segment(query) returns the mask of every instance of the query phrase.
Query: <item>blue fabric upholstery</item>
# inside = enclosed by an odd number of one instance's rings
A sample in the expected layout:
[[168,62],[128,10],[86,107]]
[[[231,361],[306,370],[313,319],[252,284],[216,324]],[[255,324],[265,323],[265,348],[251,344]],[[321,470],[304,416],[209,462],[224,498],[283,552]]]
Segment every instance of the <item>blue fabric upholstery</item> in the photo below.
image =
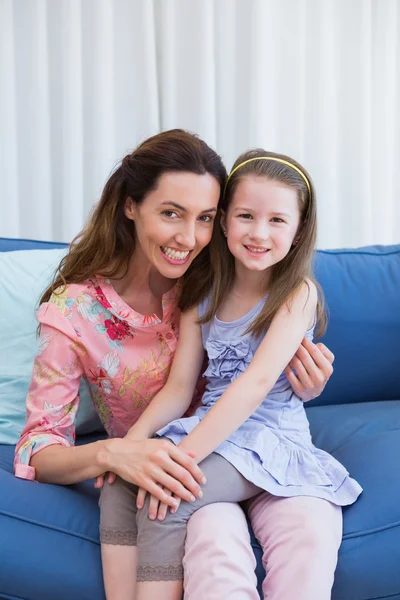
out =
[[[12,472],[14,446],[4,446],[0,447],[0,490],[7,492],[0,495],[0,598],[18,598],[26,600],[101,600],[105,598],[103,588],[98,537],[98,490],[94,489],[92,481],[66,487],[54,485],[40,484],[15,478]],[[94,437],[83,438],[81,442],[94,441]]]
[[6,252],[20,250],[40,249],[61,248],[65,248],[69,244],[58,242],[53,242],[33,240],[25,239],[3,238],[0,237],[0,252]]
[[[25,400],[31,378],[33,363],[37,348],[37,324],[35,313],[40,297],[51,281],[55,271],[67,251],[66,247],[54,248],[48,243],[39,248],[32,248],[33,242],[29,241],[29,249],[8,250],[13,240],[6,242],[0,239],[0,349],[1,353],[0,368],[0,436],[0,444],[16,444],[24,427],[26,410]],[[104,430],[91,399],[88,383],[82,378],[80,388],[80,402],[76,420],[76,433],[81,435]]]
[[[400,469],[399,465],[400,445],[400,315],[398,310],[400,294],[400,246],[363,248],[359,250],[327,251],[317,253],[316,271],[325,291],[330,313],[329,328],[324,340],[336,354],[335,373],[320,400],[310,403],[307,410],[315,443],[341,461],[365,489],[356,504],[344,509],[344,532],[331,600],[400,600]],[[104,600],[98,540],[98,493],[91,482],[65,487],[22,481],[12,476],[13,446],[0,446],[0,599],[35,600],[87,600]],[[254,550],[258,560],[257,572],[260,582],[263,575],[260,549],[253,537]],[[94,440],[94,436],[80,439],[79,444]],[[0,252],[4,247],[4,240],[0,240]]]
[[316,255],[315,273],[325,293],[329,315],[328,331],[322,341],[330,347],[335,355],[335,374],[324,392],[312,405],[321,405],[399,399],[400,315],[400,245],[395,246],[373,246],[352,250],[317,251]]
[[400,597],[400,496],[400,390],[396,400],[348,404],[340,406],[323,406],[307,409],[315,444],[333,454],[359,482],[364,490],[355,504],[343,509],[344,532],[332,598],[336,600],[367,599]]

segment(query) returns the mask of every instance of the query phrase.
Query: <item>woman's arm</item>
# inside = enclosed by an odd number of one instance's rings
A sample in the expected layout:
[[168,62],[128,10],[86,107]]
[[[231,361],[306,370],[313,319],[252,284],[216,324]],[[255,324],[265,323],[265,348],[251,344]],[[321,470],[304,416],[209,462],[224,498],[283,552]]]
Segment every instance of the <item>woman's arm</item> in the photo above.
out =
[[177,348],[167,382],[160,392],[156,395],[138,420],[128,432],[127,437],[131,439],[142,439],[151,437],[158,430],[173,420],[182,416],[189,407],[193,397],[193,393],[197,382],[204,357],[204,352],[201,335],[201,326],[197,323],[198,315],[198,309],[196,307],[181,315],[179,339]]
[[35,470],[36,480],[43,483],[53,483],[63,485],[67,485],[80,482],[100,475],[104,470],[105,445],[108,440],[102,440],[97,442],[75,447],[66,447],[60,444],[55,443],[40,450],[31,459],[30,464]]
[[26,405],[27,418],[25,427],[16,448],[15,457],[15,474],[21,478],[35,479],[35,461],[31,464],[31,459],[38,453],[55,445],[65,447],[73,446],[75,439],[75,425],[76,415],[79,405],[79,387],[82,370],[80,356],[84,351],[82,345],[78,343],[76,334],[71,324],[59,311],[55,305],[50,304],[41,306],[37,314],[41,327],[37,352],[34,362],[32,376],[27,396]]
[[194,460],[183,450],[176,447],[166,440],[147,440],[137,441],[124,438],[114,438],[76,447],[65,447],[56,444],[45,448],[33,456],[31,462],[36,471],[36,479],[42,482],[68,485],[98,476],[106,471],[112,471],[125,480],[145,489],[160,500],[171,506],[176,506],[176,501],[159,486],[167,488],[180,498],[190,502],[193,493],[196,497],[200,491],[200,484],[204,476]]
[[169,504],[173,504],[158,484],[167,486],[177,495],[188,500],[193,492],[197,496],[203,475],[196,463],[184,450],[176,448],[172,443],[165,440],[145,440],[139,443],[125,438],[100,441],[75,448],[75,417],[79,402],[79,386],[82,369],[78,354],[85,351],[77,338],[70,322],[52,304],[39,310],[38,317],[42,326],[38,352],[35,360],[32,378],[27,398],[27,423],[16,448],[15,463],[15,473],[19,477],[57,484],[71,484],[95,477],[107,470],[114,472],[126,480],[141,486]]
[[308,280],[294,294],[289,303],[282,306],[274,318],[265,336],[246,371],[230,384],[216,404],[211,408],[202,421],[178,446],[191,450],[196,454],[196,459],[199,463],[244,423],[260,404],[276,382],[279,376],[295,354],[314,316],[317,300],[317,293],[314,284]]

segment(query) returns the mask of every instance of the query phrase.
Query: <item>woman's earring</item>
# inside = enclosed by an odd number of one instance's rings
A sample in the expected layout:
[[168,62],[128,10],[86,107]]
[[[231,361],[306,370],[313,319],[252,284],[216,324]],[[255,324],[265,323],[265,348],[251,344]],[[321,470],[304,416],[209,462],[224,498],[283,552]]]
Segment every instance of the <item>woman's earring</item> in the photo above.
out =
[[225,237],[227,237],[227,231],[224,227],[222,230]]

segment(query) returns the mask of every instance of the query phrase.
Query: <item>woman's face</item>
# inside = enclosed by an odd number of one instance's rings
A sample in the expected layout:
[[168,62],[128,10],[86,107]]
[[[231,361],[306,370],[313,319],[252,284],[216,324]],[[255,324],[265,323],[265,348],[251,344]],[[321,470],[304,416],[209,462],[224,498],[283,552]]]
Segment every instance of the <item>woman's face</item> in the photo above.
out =
[[133,199],[127,199],[125,213],[128,218],[134,221],[136,240],[134,260],[143,267],[152,266],[163,276],[174,279],[181,277],[186,271],[194,259],[210,241],[220,193],[220,186],[217,180],[209,174],[200,175],[187,172],[167,172],[160,177],[157,188],[149,193],[141,204],[136,204]]

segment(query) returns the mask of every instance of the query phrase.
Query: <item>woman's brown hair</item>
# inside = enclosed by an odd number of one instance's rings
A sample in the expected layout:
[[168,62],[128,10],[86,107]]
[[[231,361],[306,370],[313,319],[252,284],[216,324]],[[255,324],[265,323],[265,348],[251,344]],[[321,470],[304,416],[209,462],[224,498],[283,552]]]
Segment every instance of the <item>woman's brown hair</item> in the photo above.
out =
[[[110,177],[105,186],[100,201],[96,206],[82,231],[75,237],[70,246],[68,254],[62,259],[51,284],[42,295],[40,303],[47,302],[54,291],[71,283],[78,283],[99,274],[110,278],[123,275],[127,268],[129,260],[135,247],[134,223],[126,217],[124,210],[126,199],[131,196],[137,204],[142,203],[148,193],[156,188],[160,177],[167,172],[189,172],[201,175],[208,173],[218,181],[222,192],[226,181],[226,170],[219,155],[197,136],[181,129],[175,129],[160,133],[146,140],[131,153],[126,156]],[[199,268],[205,271],[209,261],[209,251],[207,247],[193,262],[189,270]]]
[[[305,169],[298,163],[285,155],[268,152],[262,149],[255,149],[242,154],[236,161],[219,205],[219,209],[210,247],[210,253],[212,269],[202,278],[198,278],[195,273],[188,273],[185,277],[186,283],[191,285],[185,285],[180,303],[181,309],[185,310],[196,304],[211,291],[211,295],[209,309],[199,323],[205,323],[215,315],[224,297],[230,290],[235,278],[235,269],[234,258],[229,250],[219,222],[222,210],[226,213],[235,191],[240,181],[249,176],[258,176],[282,183],[296,190],[300,214],[300,222],[296,237],[296,242],[283,260],[273,266],[268,288],[268,298],[260,314],[252,323],[248,330],[261,336],[279,309],[285,302],[289,302],[294,293],[303,282],[309,280],[313,281],[317,287],[319,294],[317,309],[317,336],[322,334],[326,327],[326,316],[322,291],[312,274],[312,258],[316,240],[317,222],[315,192],[313,182]],[[272,160],[250,160],[263,157],[269,157],[284,160],[297,167],[309,182],[309,189],[302,175],[286,164]],[[236,167],[248,160],[252,161],[243,165],[233,173]]]

